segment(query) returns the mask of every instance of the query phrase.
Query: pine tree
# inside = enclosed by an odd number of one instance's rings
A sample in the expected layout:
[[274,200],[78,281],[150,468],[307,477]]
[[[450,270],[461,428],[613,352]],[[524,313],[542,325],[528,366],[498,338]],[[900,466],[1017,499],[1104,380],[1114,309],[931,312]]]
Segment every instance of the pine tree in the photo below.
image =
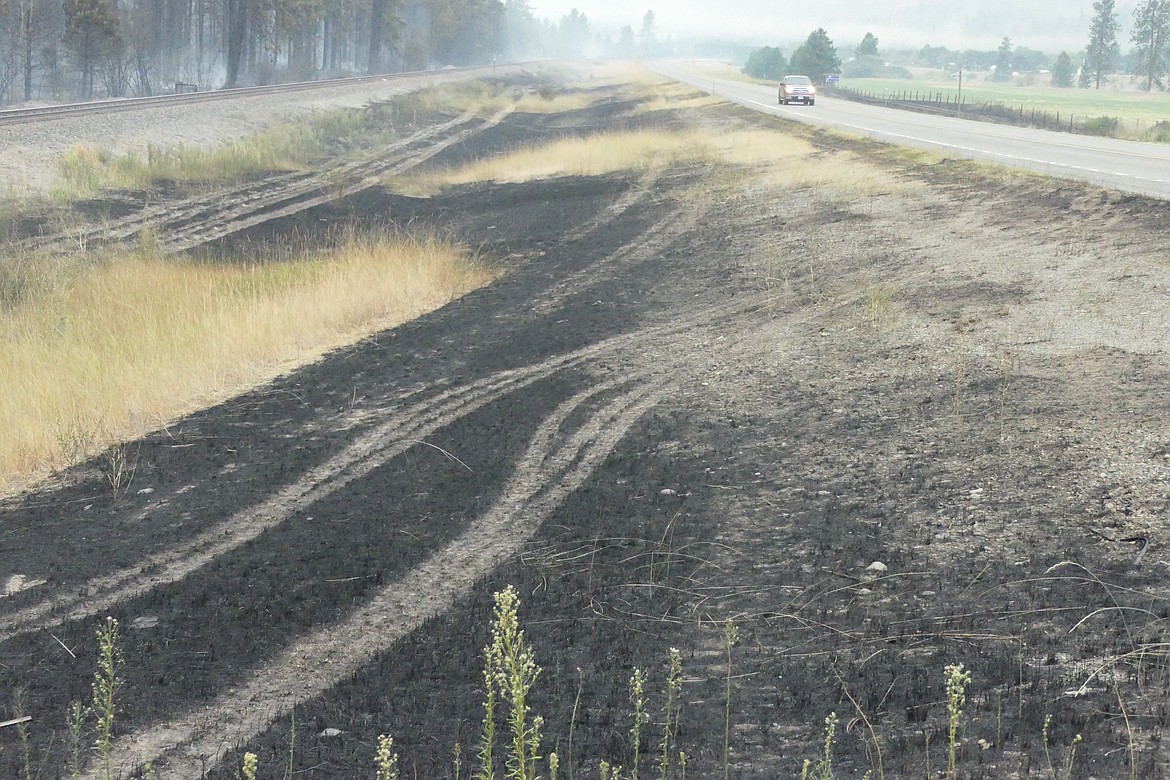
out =
[[1066,88],[1074,86],[1075,70],[1071,56],[1065,51],[1061,51],[1054,61],[1052,66],[1051,77],[1051,85],[1054,87]]
[[787,74],[788,64],[780,48],[766,46],[751,52],[743,68],[743,72],[748,75],[757,78],[772,80],[780,80]]
[[1162,78],[1170,68],[1168,64],[1168,50],[1170,42],[1170,0],[1143,0],[1134,11],[1134,27],[1131,34],[1131,39],[1135,46],[1133,54],[1134,61],[1133,72],[1135,76],[1144,76],[1146,80],[1145,91],[1151,91],[1154,85],[1163,88]]
[[1090,36],[1085,63],[1084,80],[1099,89],[1108,74],[1113,72],[1113,65],[1120,52],[1117,36],[1119,25],[1115,11],[1115,0],[1096,0],[1093,4],[1094,15],[1090,25]]
[[66,18],[65,42],[74,53],[79,66],[81,78],[81,98],[87,100],[93,97],[94,76],[98,63],[119,46],[121,42],[118,19],[114,5],[108,0],[65,0],[63,7]]
[[1013,75],[1013,45],[1010,37],[1005,36],[998,48],[994,73],[993,80],[999,82],[1005,82],[1010,81]]
[[871,32],[867,32],[861,42],[857,47],[855,52],[857,57],[874,56],[879,56],[878,45],[878,40]]
[[654,37],[654,32],[656,23],[654,11],[649,10],[644,14],[641,34],[643,45],[642,57],[644,58],[648,56]]
[[790,68],[793,72],[809,76],[815,83],[821,83],[826,75],[835,74],[841,69],[841,63],[835,47],[824,28],[819,28],[810,34],[804,43],[793,52],[790,61]]

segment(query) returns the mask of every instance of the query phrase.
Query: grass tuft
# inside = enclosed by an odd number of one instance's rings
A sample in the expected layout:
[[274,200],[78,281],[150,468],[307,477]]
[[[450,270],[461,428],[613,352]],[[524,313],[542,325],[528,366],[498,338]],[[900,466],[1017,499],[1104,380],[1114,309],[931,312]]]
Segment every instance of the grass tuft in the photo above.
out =
[[[338,232],[328,250],[288,247],[280,261],[257,260],[239,264],[216,264],[149,254],[117,257],[65,267],[24,288],[18,302],[0,311],[0,338],[7,347],[0,355],[0,418],[9,421],[0,432],[0,492],[8,491],[105,448],[152,431],[181,415],[216,402],[368,334],[414,318],[490,281],[494,274],[458,246],[435,235],[400,237],[383,234],[364,236],[351,229]],[[133,474],[133,458],[124,451],[112,450],[105,468],[114,494],[123,492]]]

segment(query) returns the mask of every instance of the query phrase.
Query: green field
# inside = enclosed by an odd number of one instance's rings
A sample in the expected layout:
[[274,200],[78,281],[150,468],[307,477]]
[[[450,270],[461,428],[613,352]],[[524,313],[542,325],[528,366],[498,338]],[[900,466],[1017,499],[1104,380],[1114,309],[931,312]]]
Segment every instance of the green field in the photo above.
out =
[[[1063,116],[1090,117],[1106,116],[1118,118],[1127,130],[1145,131],[1158,122],[1170,120],[1170,93],[1148,92],[1130,88],[1128,76],[1113,76],[1111,85],[1102,89],[1058,88],[1035,85],[1030,86],[989,82],[981,72],[969,78],[965,73],[962,88],[962,97],[966,104],[991,102],[1054,114],[1058,112]],[[905,92],[911,98],[916,92],[919,99],[929,99],[934,95],[954,101],[959,93],[958,80],[942,79],[903,79],[854,78],[840,80],[843,87],[901,99]]]

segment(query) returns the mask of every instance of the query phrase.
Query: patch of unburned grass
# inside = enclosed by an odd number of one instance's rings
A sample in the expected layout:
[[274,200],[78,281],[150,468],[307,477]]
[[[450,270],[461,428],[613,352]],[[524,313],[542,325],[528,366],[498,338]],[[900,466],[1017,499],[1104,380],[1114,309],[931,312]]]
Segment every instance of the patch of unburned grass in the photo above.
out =
[[210,149],[195,146],[177,145],[169,147],[150,146],[143,152],[133,150],[117,153],[107,147],[86,144],[73,147],[64,154],[59,164],[60,184],[55,194],[91,198],[106,189],[150,189],[160,180],[188,182],[216,182],[240,180],[259,174],[298,169],[321,149],[320,140],[302,126],[285,129],[247,138]]
[[480,182],[518,183],[562,176],[595,176],[621,171],[641,171],[689,163],[717,164],[756,169],[749,173],[757,185],[785,187],[833,186],[872,193],[904,187],[893,175],[850,152],[818,152],[807,140],[776,130],[746,130],[720,134],[701,130],[647,130],[603,133],[583,138],[564,139],[479,161],[454,170],[430,172],[394,180],[391,185],[402,193],[426,196],[441,191],[443,187]]
[[487,158],[454,170],[420,174],[395,180],[392,185],[409,193],[428,194],[441,190],[445,186],[490,181],[516,183],[563,176],[596,176],[623,170],[643,170],[653,166],[703,158],[707,155],[702,134],[659,131],[601,133],[584,138],[569,138],[538,146],[529,147],[496,157]]
[[569,92],[545,97],[538,94],[524,94],[514,101],[513,110],[524,113],[551,114],[581,110],[588,107],[594,102],[595,98],[587,93],[583,92]]
[[640,114],[666,110],[681,110],[701,108],[726,102],[723,98],[704,94],[697,94],[691,89],[686,94],[678,95],[660,95],[652,99],[639,104],[633,113]]
[[370,333],[412,319],[488,282],[493,276],[458,247],[430,236],[405,241],[387,236],[364,238],[350,232],[338,238],[333,249],[324,253],[300,253],[282,261],[232,265],[142,255],[64,269],[54,276],[51,259],[41,259],[42,273],[0,312],[0,420],[0,492],[6,492],[105,446],[137,436],[183,414],[235,394]]
[[672,81],[647,69],[642,63],[634,60],[616,60],[580,66],[565,70],[560,73],[562,79],[568,84],[576,88],[587,89],[605,87],[658,85],[672,83]]
[[431,121],[436,117],[470,113],[486,116],[512,109],[519,101],[528,111],[561,112],[588,104],[587,97],[569,94],[548,100],[519,93],[514,95],[500,87],[475,80],[428,88],[362,109],[349,109],[322,113],[306,120],[285,122],[264,132],[213,147],[185,145],[151,145],[142,150],[117,150],[98,144],[78,145],[65,152],[58,165],[59,182],[53,194],[63,200],[92,197],[107,189],[151,190],[161,181],[203,184],[242,181],[264,174],[304,169],[325,158],[343,156],[356,150],[375,149],[401,134],[399,128]]

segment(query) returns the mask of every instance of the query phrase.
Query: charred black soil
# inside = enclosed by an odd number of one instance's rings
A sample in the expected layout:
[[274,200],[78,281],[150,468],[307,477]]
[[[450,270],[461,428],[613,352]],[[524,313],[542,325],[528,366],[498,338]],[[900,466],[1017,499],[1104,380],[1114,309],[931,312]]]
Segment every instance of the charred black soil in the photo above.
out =
[[[379,187],[242,231],[200,251],[224,261],[291,234],[310,238],[346,224],[452,234],[507,271],[498,282],[405,326],[374,336],[129,446],[136,466],[130,489],[113,496],[100,459],[61,476],[60,484],[0,504],[0,574],[14,578],[0,604],[0,691],[22,690],[35,764],[44,778],[64,775],[68,703],[91,699],[96,627],[110,614],[121,622],[124,685],[115,733],[121,767],[152,759],[160,776],[232,778],[244,750],[259,754],[262,777],[284,777],[291,735],[297,777],[369,777],[378,734],[393,733],[406,776],[452,777],[455,744],[472,765],[482,715],[481,668],[495,590],[515,584],[542,673],[534,709],[545,717],[546,746],[581,773],[632,762],[628,681],[635,666],[649,669],[653,720],[644,733],[642,773],[655,773],[667,649],[683,652],[685,687],[678,742],[693,777],[723,772],[727,620],[740,632],[731,656],[731,777],[792,777],[820,751],[825,716],[838,712],[835,776],[921,776],[947,766],[946,665],[962,663],[972,674],[958,751],[961,777],[1051,776],[1045,747],[1059,770],[1080,733],[1071,776],[1164,776],[1167,709],[1165,524],[1170,480],[1166,357],[1167,240],[1156,219],[1134,220],[1127,235],[1103,229],[1133,212],[1164,213],[1162,205],[1035,177],[981,177],[947,163],[909,165],[865,143],[820,136],[818,157],[871,152],[889,177],[884,187],[842,180],[818,187],[772,185],[761,170],[695,163],[648,172],[461,187],[432,198],[406,198]],[[635,115],[616,100],[566,117],[514,117],[435,158],[442,165],[558,135],[627,126],[757,127],[763,120],[728,107]],[[0,775],[17,777],[24,763],[17,728],[0,728]],[[794,217],[810,226],[797,238],[777,227]]]

